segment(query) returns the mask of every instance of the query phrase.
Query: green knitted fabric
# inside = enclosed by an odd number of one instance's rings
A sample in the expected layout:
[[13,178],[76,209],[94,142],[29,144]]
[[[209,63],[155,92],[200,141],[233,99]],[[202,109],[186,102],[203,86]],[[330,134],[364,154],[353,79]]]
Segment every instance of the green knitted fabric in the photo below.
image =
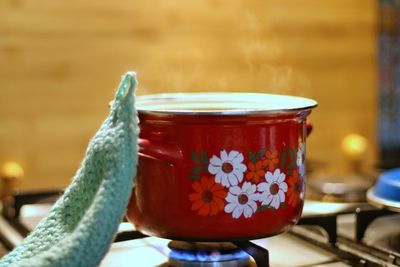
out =
[[122,79],[113,102],[108,116],[90,143],[80,167],[75,176],[63,195],[55,204],[46,218],[42,220],[32,233],[18,246],[11,252],[0,260],[0,267],[8,266],[17,267],[68,267],[98,266],[109,248],[124,214],[130,196],[134,178],[136,174],[137,152],[138,121],[134,104],[134,92],[137,82],[135,72],[128,72]]

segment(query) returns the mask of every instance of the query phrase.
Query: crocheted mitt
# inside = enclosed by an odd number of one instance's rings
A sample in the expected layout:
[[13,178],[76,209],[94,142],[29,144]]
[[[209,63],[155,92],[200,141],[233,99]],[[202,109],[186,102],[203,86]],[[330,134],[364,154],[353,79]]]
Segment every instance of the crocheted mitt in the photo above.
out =
[[80,167],[75,176],[63,195],[52,208],[48,216],[41,221],[33,232],[18,246],[11,252],[0,260],[0,267],[8,266],[17,267],[58,267],[97,266],[109,248],[124,214],[130,196],[134,178],[136,174],[137,152],[138,121],[134,104],[134,90],[137,84],[135,72],[129,72],[123,77],[116,94],[115,100],[111,104],[110,113],[90,143]]

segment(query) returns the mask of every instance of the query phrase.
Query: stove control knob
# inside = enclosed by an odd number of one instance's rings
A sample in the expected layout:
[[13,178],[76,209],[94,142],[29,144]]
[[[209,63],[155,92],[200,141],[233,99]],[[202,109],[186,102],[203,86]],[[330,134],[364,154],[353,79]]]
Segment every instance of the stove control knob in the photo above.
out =
[[342,141],[342,151],[349,157],[353,159],[358,160],[362,158],[366,151],[368,146],[368,142],[366,138],[361,135],[353,133],[345,136]]
[[366,155],[368,148],[369,144],[367,139],[363,136],[355,133],[352,133],[345,136],[342,141],[341,147],[343,152],[348,159],[348,160],[351,165],[351,169],[356,172],[360,170],[362,162],[364,159]]
[[13,194],[18,180],[22,179],[24,175],[24,171],[21,165],[13,161],[9,161],[4,163],[1,167],[1,171],[0,175],[1,179],[1,185],[0,198],[3,210],[2,209],[3,214],[9,216],[13,216],[14,209],[13,207],[14,203],[14,199]]

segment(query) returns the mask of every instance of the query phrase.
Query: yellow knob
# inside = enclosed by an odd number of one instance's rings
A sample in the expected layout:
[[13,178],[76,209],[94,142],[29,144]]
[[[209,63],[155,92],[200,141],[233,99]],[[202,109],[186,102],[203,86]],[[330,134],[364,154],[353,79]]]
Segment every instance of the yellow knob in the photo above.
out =
[[4,163],[1,167],[1,172],[0,176],[1,180],[1,185],[2,187],[0,193],[0,199],[2,203],[2,213],[8,216],[12,217],[15,215],[14,202],[14,190],[18,182],[24,175],[24,171],[21,165],[13,161],[9,161]]
[[358,134],[353,133],[351,134],[346,135],[342,141],[341,147],[343,152],[348,156],[354,159],[360,159],[367,150],[368,144],[368,142],[366,138]]
[[6,179],[21,179],[24,175],[24,171],[21,165],[16,162],[12,161],[8,161],[3,164],[1,170],[1,176]]

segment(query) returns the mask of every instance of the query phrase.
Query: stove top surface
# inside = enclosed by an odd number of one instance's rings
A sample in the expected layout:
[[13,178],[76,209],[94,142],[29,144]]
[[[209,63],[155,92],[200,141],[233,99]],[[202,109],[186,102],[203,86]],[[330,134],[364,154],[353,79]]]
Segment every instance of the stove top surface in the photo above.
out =
[[[251,242],[268,250],[270,265],[275,267],[306,266],[336,267],[353,266],[396,266],[400,261],[400,252],[399,246],[400,230],[398,226],[400,221],[400,215],[392,212],[391,215],[378,218],[367,225],[366,230],[361,236],[362,242],[357,242],[356,222],[358,218],[355,210],[360,209],[366,211],[367,216],[365,221],[369,221],[374,208],[364,203],[349,204],[333,203],[325,203],[314,201],[306,201],[302,219],[290,232],[264,239],[252,240]],[[171,250],[168,246],[170,240],[154,237],[145,237],[127,240],[122,239],[112,244],[109,251],[101,263],[100,267],[157,266],[171,266],[169,257]],[[36,225],[48,212],[52,204],[31,204],[22,206],[18,222],[29,230],[33,229]],[[0,217],[0,233],[15,233],[10,235],[13,243],[17,244],[24,238],[5,217]],[[136,231],[128,221],[120,224],[119,233]],[[241,266],[241,265],[218,264],[206,265],[175,264],[175,266]],[[378,246],[377,251],[386,251],[382,258],[367,250]],[[257,266],[251,257],[249,262],[243,266]],[[7,252],[7,246],[0,247],[0,255]],[[326,224],[328,222],[328,227],[323,226],[317,226],[321,221]],[[331,234],[333,228],[337,236],[332,237],[326,234]],[[329,223],[337,222],[337,227],[332,228]],[[325,231],[321,231],[325,227]]]
[[[303,266],[335,266],[339,267],[350,266],[342,262],[333,254],[306,242],[289,234],[284,234],[266,239],[254,240],[255,244],[268,248],[270,256],[270,265],[276,267]],[[99,266],[104,267],[122,267],[141,266],[145,267],[162,266],[170,266],[168,263],[168,256],[171,250],[167,246],[170,240],[152,237],[115,243],[111,247],[110,251]],[[248,266],[256,266],[253,262]]]

